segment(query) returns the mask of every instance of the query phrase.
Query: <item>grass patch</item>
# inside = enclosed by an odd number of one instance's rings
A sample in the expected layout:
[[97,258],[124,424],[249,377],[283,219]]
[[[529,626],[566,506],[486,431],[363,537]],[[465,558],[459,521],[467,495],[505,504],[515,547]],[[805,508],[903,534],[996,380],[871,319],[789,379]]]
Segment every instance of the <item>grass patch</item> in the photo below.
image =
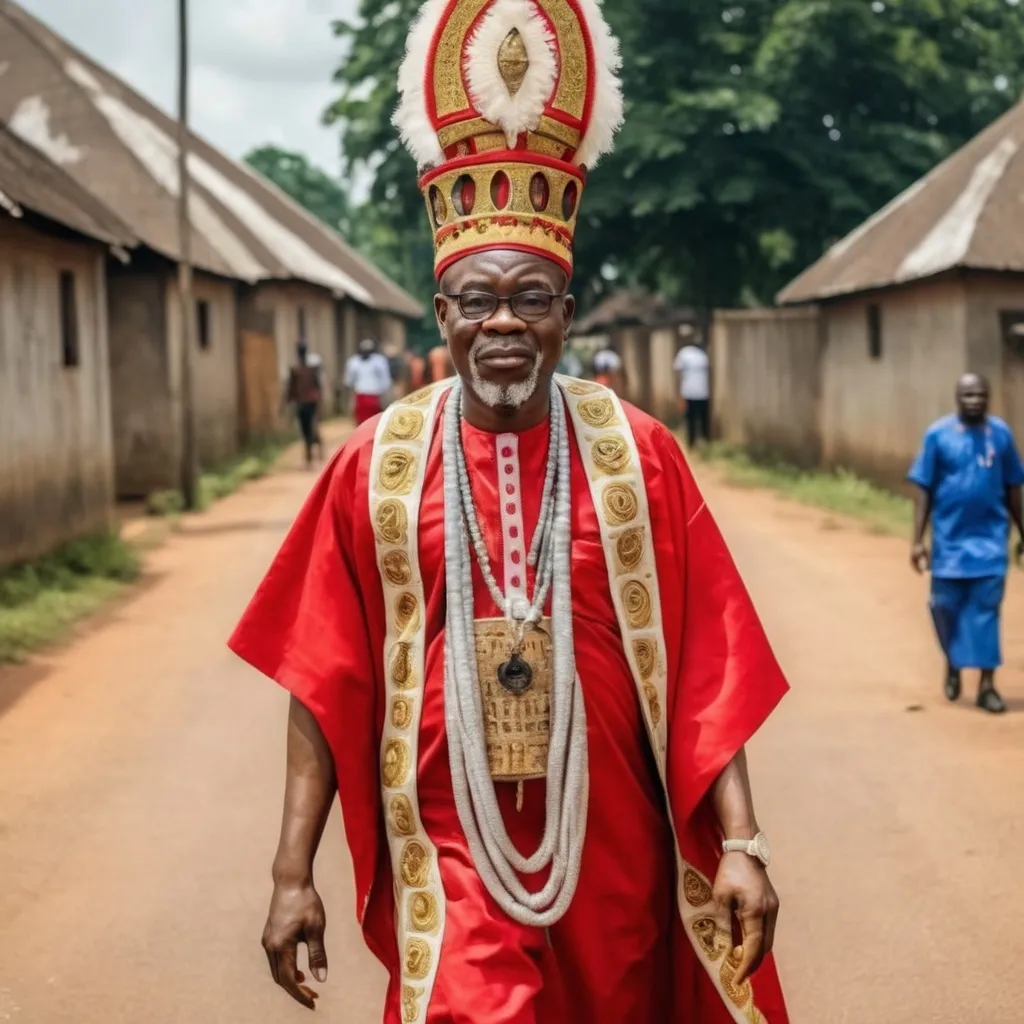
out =
[[[201,473],[199,484],[199,511],[205,510],[215,502],[235,492],[245,483],[266,476],[290,442],[270,443],[245,453],[218,468]],[[147,500],[147,511],[151,516],[174,516],[184,512],[184,501],[180,490],[165,490],[152,493]]]
[[141,573],[141,562],[138,550],[112,533],[75,540],[52,553],[34,561],[0,570],[0,663],[20,662],[30,650],[61,638],[75,621],[95,611]]
[[848,471],[803,470],[779,461],[756,459],[742,450],[719,444],[713,444],[697,457],[720,468],[727,483],[733,486],[768,489],[804,504],[860,520],[873,534],[910,536],[913,516],[911,502],[905,497],[870,483]]

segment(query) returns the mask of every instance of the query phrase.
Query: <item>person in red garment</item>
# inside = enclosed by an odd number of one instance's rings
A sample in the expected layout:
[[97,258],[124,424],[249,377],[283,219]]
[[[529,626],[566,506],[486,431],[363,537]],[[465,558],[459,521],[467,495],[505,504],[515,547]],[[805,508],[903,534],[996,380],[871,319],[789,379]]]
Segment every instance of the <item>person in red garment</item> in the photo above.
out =
[[[313,881],[314,859],[331,805],[339,796],[354,867],[357,914],[366,942],[389,971],[385,1024],[730,1024],[789,1024],[772,951],[779,902],[767,875],[769,848],[755,815],[743,749],[788,689],[742,581],[675,439],[664,427],[599,385],[554,374],[575,309],[569,290],[573,231],[586,167],[609,148],[622,112],[614,44],[595,0],[430,0],[411,33],[396,120],[425,173],[421,183],[435,228],[438,320],[457,374],[406,397],[358,428],[316,485],[230,641],[234,652],[291,692],[285,808],[263,945],[274,981],[310,1009],[319,995],[308,982],[327,980],[326,913]],[[304,943],[312,980],[297,961]]]

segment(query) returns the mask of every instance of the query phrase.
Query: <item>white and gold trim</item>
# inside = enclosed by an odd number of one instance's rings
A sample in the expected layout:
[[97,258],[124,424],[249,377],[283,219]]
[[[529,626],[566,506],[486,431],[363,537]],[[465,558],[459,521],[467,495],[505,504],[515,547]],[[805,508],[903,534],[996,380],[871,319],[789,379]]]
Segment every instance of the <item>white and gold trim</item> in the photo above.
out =
[[[667,670],[664,628],[648,498],[639,451],[621,403],[613,391],[595,383],[559,376],[590,487],[602,538],[611,591],[625,651],[631,669],[666,798],[674,836],[675,826],[667,799],[666,751],[667,747]],[[711,881],[683,859],[676,836],[678,890],[677,905],[692,946],[737,1024],[769,1024],[755,1005],[750,981],[738,987],[734,983],[738,963],[733,958],[731,922],[714,901]]]
[[383,590],[387,629],[384,651],[386,710],[381,746],[382,799],[394,881],[397,937],[402,977],[401,1008],[403,1024],[424,1024],[439,964],[445,920],[445,899],[435,848],[423,828],[419,810],[417,776],[419,734],[425,682],[425,596],[418,551],[418,520],[424,477],[439,404],[447,388],[441,382],[392,405],[382,416],[377,428],[371,465],[369,509],[375,533],[377,561]]

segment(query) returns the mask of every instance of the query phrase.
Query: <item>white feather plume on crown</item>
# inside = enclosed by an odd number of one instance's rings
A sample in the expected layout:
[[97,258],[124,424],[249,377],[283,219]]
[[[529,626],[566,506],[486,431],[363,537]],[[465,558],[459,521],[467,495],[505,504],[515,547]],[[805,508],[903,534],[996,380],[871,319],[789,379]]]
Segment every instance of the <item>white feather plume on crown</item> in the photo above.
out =
[[[466,50],[465,71],[469,94],[475,108],[487,121],[503,129],[509,148],[513,147],[522,132],[535,130],[557,83],[558,66],[554,40],[546,23],[531,0],[496,0],[470,39]],[[527,55],[528,67],[522,83],[515,95],[511,95],[499,68],[499,50],[512,30],[518,30]]]
[[[481,115],[504,131],[511,147],[520,131],[535,129],[557,79],[557,58],[550,32],[534,6],[534,0],[497,0],[470,40],[466,60],[467,82],[474,105]],[[431,46],[449,4],[449,0],[426,0],[409,32],[405,55],[398,77],[400,101],[392,120],[421,172],[444,163],[445,157],[427,109],[426,75]],[[591,169],[601,156],[612,150],[614,135],[623,122],[624,105],[618,72],[621,66],[619,46],[603,16],[600,0],[577,0],[591,38],[595,65],[595,92],[590,122],[573,162]],[[518,29],[526,47],[530,65],[517,96],[510,96],[497,67],[498,49],[512,27]]]
[[426,0],[410,30],[407,40],[405,57],[399,71],[398,86],[400,101],[391,122],[399,131],[403,143],[413,156],[421,172],[444,162],[444,155],[428,112],[426,93],[426,69],[433,40],[450,0]]

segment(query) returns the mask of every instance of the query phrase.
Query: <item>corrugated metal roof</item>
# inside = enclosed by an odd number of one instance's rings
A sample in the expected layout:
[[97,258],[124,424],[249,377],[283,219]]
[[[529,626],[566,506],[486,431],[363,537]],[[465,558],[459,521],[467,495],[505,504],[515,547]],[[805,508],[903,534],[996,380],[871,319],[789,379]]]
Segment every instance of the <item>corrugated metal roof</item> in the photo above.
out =
[[1003,116],[830,249],[825,255],[780,292],[776,300],[782,304],[814,301],[911,282],[957,268],[1024,272],[1024,101]]
[[[0,78],[0,118],[24,139],[45,153],[98,199],[117,212],[144,244],[174,260],[178,257],[177,203],[178,187],[176,123],[130,87],[86,57],[11,0],[0,0],[0,59],[6,67]],[[418,319],[424,313],[421,305],[332,231],[252,170],[235,162],[194,134],[189,160],[194,263],[201,269],[243,281],[296,279],[319,285],[376,309]]]
[[0,204],[15,216],[19,216],[24,208],[85,235],[114,246],[131,247],[137,242],[129,229],[107,208],[48,158],[0,125]]

